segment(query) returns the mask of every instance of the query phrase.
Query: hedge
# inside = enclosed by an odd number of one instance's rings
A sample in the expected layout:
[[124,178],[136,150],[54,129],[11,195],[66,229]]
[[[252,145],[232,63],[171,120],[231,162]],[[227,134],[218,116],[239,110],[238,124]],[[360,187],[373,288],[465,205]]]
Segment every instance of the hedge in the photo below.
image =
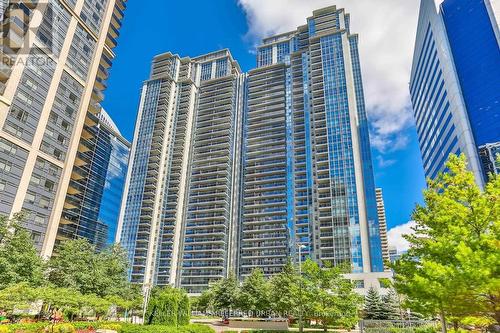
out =
[[[105,322],[75,322],[71,323],[63,323],[54,325],[54,333],[74,333],[79,330],[95,330],[100,328],[113,330],[119,333],[214,333],[214,330],[205,325],[197,324],[190,324],[178,327],[161,325],[140,325],[127,323]],[[18,324],[2,325],[0,327],[0,333],[45,333],[47,327],[51,326],[52,324],[48,322],[41,322],[37,323]]]

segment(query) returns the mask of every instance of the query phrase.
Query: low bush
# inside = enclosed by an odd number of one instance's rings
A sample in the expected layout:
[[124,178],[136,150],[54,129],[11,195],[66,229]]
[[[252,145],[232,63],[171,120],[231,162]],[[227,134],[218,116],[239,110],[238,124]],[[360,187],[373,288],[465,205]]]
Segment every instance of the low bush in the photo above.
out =
[[415,333],[434,333],[438,332],[438,331],[435,326],[422,326],[424,327],[419,327],[415,329]]
[[100,329],[105,329],[117,331],[119,333],[215,333],[213,329],[205,325],[199,324],[191,324],[175,327],[176,326],[154,325],[140,325],[127,323],[105,322],[82,322],[64,323],[53,325],[49,322],[37,322],[39,323],[21,324],[15,324],[0,326],[0,333],[64,333],[91,332]]
[[122,332],[122,325],[117,323],[107,323],[102,325],[101,324],[98,328],[100,329],[109,330],[117,331],[115,332],[120,333]]
[[208,326],[199,324],[190,324],[188,325],[187,325],[180,327],[181,331],[178,332],[191,333],[214,333],[214,330]]
[[214,333],[213,329],[205,325],[197,324],[190,324],[182,326],[177,327],[173,326],[157,325],[141,325],[127,324],[123,324],[122,329],[120,333]]
[[55,324],[52,330],[53,333],[76,333],[76,327],[69,323],[64,323],[60,324]]
[[10,324],[6,326],[8,328],[8,332],[13,333],[42,333],[45,331],[45,327],[50,324],[46,322],[39,322],[35,323],[28,323]]
[[91,331],[95,330],[99,328],[106,323],[98,322],[72,322],[72,324],[75,328],[78,331],[83,330],[87,330]]

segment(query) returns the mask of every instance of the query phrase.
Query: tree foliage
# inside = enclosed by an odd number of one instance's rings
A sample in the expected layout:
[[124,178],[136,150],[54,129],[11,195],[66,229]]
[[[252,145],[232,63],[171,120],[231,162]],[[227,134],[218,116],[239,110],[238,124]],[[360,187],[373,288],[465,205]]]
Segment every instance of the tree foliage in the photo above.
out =
[[308,259],[303,266],[303,275],[302,279],[306,297],[299,298],[307,307],[306,316],[321,322],[326,333],[328,326],[338,326],[349,329],[353,328],[359,320],[358,315],[358,310],[362,302],[361,298],[354,290],[353,283],[342,275],[347,272],[340,267],[333,267],[329,265],[322,267],[312,260]]
[[224,312],[229,315],[230,311],[236,309],[238,305],[239,291],[239,283],[235,275],[231,274],[228,278],[222,279],[216,283],[212,287],[212,305],[215,311]]
[[251,313],[256,316],[270,309],[269,292],[270,294],[270,285],[264,276],[263,272],[260,268],[252,271],[251,275],[246,278],[242,284],[237,303],[240,310]]
[[388,293],[382,296],[380,295],[378,291],[372,287],[368,291],[367,295],[365,296],[365,300],[363,310],[363,318],[371,320],[397,320],[401,319],[401,311],[399,303],[399,297],[394,289],[389,289]]
[[411,308],[425,314],[439,314],[443,319],[454,320],[468,316],[484,316],[494,318],[498,324],[500,316],[500,178],[493,175],[483,192],[475,183],[473,173],[467,170],[466,160],[464,156],[459,157],[451,155],[447,165],[448,172],[439,175],[435,181],[429,181],[428,188],[424,193],[425,205],[417,207],[412,217],[416,221],[415,234],[407,237],[411,245],[410,250],[393,267],[396,273],[396,289],[407,296],[407,302]]
[[382,300],[385,317],[388,320],[400,320],[402,316],[402,312],[401,307],[399,296],[396,291],[391,287],[386,295],[382,296]]
[[282,316],[292,315],[299,308],[300,302],[300,281],[298,271],[289,261],[284,267],[282,271],[271,278],[270,297],[270,301],[273,311]]
[[116,245],[112,246],[100,253],[96,252],[95,248],[85,240],[72,240],[64,242],[61,247],[61,251],[51,258],[47,264],[39,255],[29,232],[22,225],[25,215],[21,213],[16,215],[10,220],[5,217],[0,217],[0,308],[12,313],[13,309],[27,309],[35,302],[43,302],[45,308],[62,310],[70,317],[81,313],[86,309],[91,311],[93,315],[102,316],[106,315],[111,306],[115,305],[120,313],[141,308],[143,303],[139,287],[129,283],[127,277],[128,264],[124,250]]
[[126,254],[118,245],[114,245],[104,250],[103,252],[97,253],[95,247],[87,241],[83,239],[77,239],[63,242],[57,254],[50,259],[49,264],[49,281],[56,286],[63,288],[71,288],[77,290],[83,294],[93,294],[101,297],[116,296],[124,296],[129,295],[131,287],[127,279],[127,270],[128,264]]
[[372,287],[368,291],[365,299],[363,311],[363,315],[364,319],[375,320],[382,320],[386,319],[384,309],[384,305],[381,297],[378,291]]
[[240,285],[234,276],[219,281],[197,298],[195,306],[197,310],[207,312],[217,311],[227,315],[229,310],[239,310],[245,312],[253,312],[253,315],[262,316],[272,312],[277,316],[299,319],[301,313],[305,319],[321,322],[324,328],[332,326],[351,328],[355,325],[358,319],[357,314],[362,300],[354,291],[352,282],[344,277],[345,272],[342,268],[326,266],[321,267],[310,259],[303,264],[303,275],[299,274],[297,268],[291,263],[286,264],[281,272],[269,278],[265,277],[261,269],[255,269]]
[[44,272],[45,266],[43,261],[38,254],[31,238],[30,233],[21,225],[25,214],[16,214],[11,220],[4,217],[0,217],[0,289],[6,288],[7,286],[20,283],[25,282],[29,285],[34,286],[42,284],[44,280]]
[[145,319],[148,324],[163,325],[171,325],[176,326],[189,324],[190,316],[190,304],[189,299],[185,291],[168,286],[164,288],[157,288],[152,291],[151,297],[148,303]]

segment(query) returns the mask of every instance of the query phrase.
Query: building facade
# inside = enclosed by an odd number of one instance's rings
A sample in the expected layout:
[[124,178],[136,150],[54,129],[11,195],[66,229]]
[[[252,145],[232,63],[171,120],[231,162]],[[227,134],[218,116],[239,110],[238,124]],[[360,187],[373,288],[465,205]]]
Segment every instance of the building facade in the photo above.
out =
[[102,109],[95,117],[92,113],[87,116],[92,123],[87,122],[84,126],[76,159],[74,166],[56,239],[56,249],[60,242],[69,239],[82,238],[86,239],[100,251],[114,243],[118,224],[120,209],[127,171],[130,149],[130,143],[123,138],[115,124],[106,112]]
[[244,179],[239,263],[240,275],[246,275],[259,266],[267,275],[279,272],[289,257],[298,260],[298,246],[302,247],[302,259],[309,257],[319,262],[329,261],[334,264],[350,263],[354,273],[383,272],[382,257],[369,138],[358,50],[358,36],[349,32],[349,14],[335,7],[328,7],[314,12],[305,25],[292,32],[264,39],[263,43],[258,49],[258,67],[248,73],[248,100],[245,118],[244,165]]
[[261,268],[267,276],[278,273],[288,260],[299,261],[299,246],[304,260],[309,257],[316,261],[352,265],[353,280],[361,280],[369,273],[384,274],[368,129],[357,45],[358,37],[349,31],[349,15],[333,6],[314,12],[307,24],[290,33],[266,38],[258,49],[258,66],[245,75],[226,49],[194,58],[184,58],[168,53],[154,57],[150,78],[143,86],[119,230],[119,241],[128,251],[133,266],[130,272],[131,281],[147,286],[169,284],[185,288],[189,293],[200,293],[211,283],[232,273],[242,278],[256,268]]
[[100,109],[99,104],[114,54],[112,50],[115,46],[125,6],[125,0],[77,0],[61,1],[57,0],[35,1],[2,1],[4,8],[1,53],[2,59],[0,79],[0,187],[0,214],[11,215],[22,210],[29,212],[25,226],[31,231],[36,244],[42,255],[49,256],[52,252],[72,173],[80,141],[80,136],[88,114],[96,114]]
[[128,251],[132,267],[130,274],[131,281],[148,285],[178,285],[193,293],[199,293],[211,282],[226,276],[235,265],[234,250],[236,233],[239,169],[244,76],[227,49],[194,58],[182,57],[168,53],[154,57],[150,79],[143,86],[126,190],[122,211],[119,241]]
[[479,147],[500,142],[500,97],[497,90],[500,85],[500,35],[498,26],[500,11],[498,2],[487,0],[445,0],[437,9],[433,0],[422,0],[421,5],[410,85],[410,90],[426,177],[433,179],[440,172],[445,170],[445,163],[450,153],[464,153],[479,185],[484,186],[488,172],[483,168],[479,154]]
[[388,270],[387,263],[391,262],[390,261],[389,247],[387,233],[387,224],[385,206],[384,201],[383,192],[381,188],[376,188],[376,193],[377,207],[379,226],[381,243],[382,251],[382,255],[384,262],[384,266],[386,270]]
[[499,162],[500,154],[500,142],[493,144],[487,144],[479,147],[479,155],[482,163],[483,169],[487,175],[494,174],[500,174],[500,160]]

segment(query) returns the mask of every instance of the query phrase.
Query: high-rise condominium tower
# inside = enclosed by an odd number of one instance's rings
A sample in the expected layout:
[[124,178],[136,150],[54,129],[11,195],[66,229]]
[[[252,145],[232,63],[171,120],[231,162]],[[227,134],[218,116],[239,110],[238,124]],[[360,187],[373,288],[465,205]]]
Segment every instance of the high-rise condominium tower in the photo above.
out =
[[175,284],[194,294],[206,289],[209,283],[235,272],[240,278],[261,267],[267,275],[279,272],[289,259],[298,260],[299,247],[304,258],[309,257],[319,262],[346,263],[352,265],[352,279],[364,280],[364,273],[383,272],[383,266],[371,156],[356,35],[349,31],[349,16],[341,9],[330,7],[315,12],[305,25],[292,32],[265,39],[258,51],[258,67],[243,75],[227,50],[193,58],[181,58],[168,53],[154,58],[151,77],[143,87],[128,180],[126,199],[122,208],[120,243],[127,248],[132,263],[131,280],[148,285]]
[[66,239],[84,238],[96,246],[96,250],[101,250],[114,243],[116,234],[122,197],[127,171],[130,148],[130,144],[122,135],[108,114],[102,109],[97,115],[89,114],[80,139],[80,143],[69,186],[65,204],[58,230],[56,242],[56,249],[60,242]]
[[0,84],[0,214],[11,215],[24,209],[29,214],[25,225],[32,233],[37,246],[43,255],[51,255],[62,211],[67,204],[65,200],[70,180],[74,177],[73,168],[78,150],[83,126],[89,119],[88,114],[97,114],[100,109],[99,104],[114,54],[112,50],[115,46],[125,6],[124,0],[49,0],[39,1],[12,0],[2,1],[3,7]]
[[132,282],[159,285],[176,284],[195,294],[206,288],[209,282],[226,276],[235,266],[236,226],[238,219],[239,168],[243,97],[243,74],[227,49],[194,58],[181,58],[168,52],[154,58],[150,78],[143,86],[124,201],[122,208],[120,242],[128,251],[132,266],[130,278]]
[[388,262],[390,262],[389,247],[387,235],[387,226],[385,206],[384,201],[383,192],[381,188],[376,188],[376,194],[377,206],[379,226],[381,242],[382,250],[382,255],[384,262],[385,269],[387,270],[388,268],[386,264]]
[[435,178],[439,172],[445,169],[445,162],[450,153],[466,153],[470,169],[474,172],[477,183],[482,186],[487,178],[487,170],[482,167],[478,151],[481,147],[490,146],[500,142],[500,58],[499,5],[498,1],[484,0],[445,0],[437,10],[434,0],[421,0],[421,5],[411,78],[410,89],[426,177]]
[[248,74],[248,100],[245,118],[243,210],[241,224],[239,266],[241,276],[260,266],[266,274],[279,272],[289,256],[297,260],[299,247],[304,258],[309,257],[319,262],[329,261],[334,264],[350,263],[354,273],[380,272],[383,268],[369,137],[358,49],[358,35],[350,33],[348,13],[335,7],[328,7],[314,12],[305,25],[294,31],[265,39],[258,49],[258,66]]

